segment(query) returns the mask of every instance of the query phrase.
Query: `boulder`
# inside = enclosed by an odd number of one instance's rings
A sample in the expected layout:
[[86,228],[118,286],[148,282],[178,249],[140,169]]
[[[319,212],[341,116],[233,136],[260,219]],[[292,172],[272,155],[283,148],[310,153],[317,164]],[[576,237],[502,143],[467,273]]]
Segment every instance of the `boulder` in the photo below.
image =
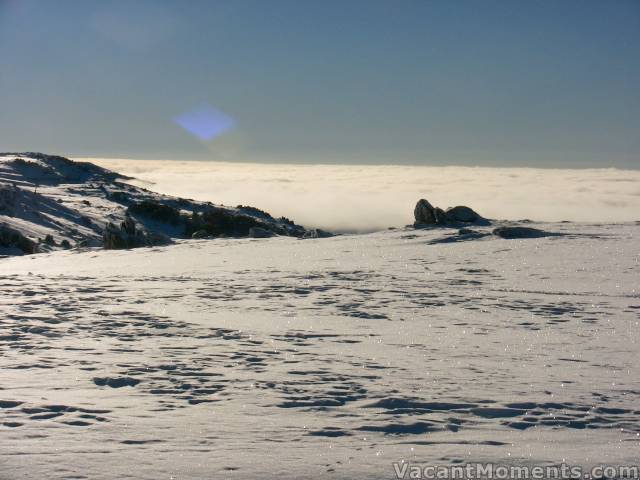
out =
[[417,203],[414,209],[414,219],[415,217],[414,227],[418,228],[431,225],[446,225],[462,223],[472,223],[483,222],[488,224],[488,222],[472,209],[465,206],[458,206],[450,208],[445,211],[438,207],[434,207],[425,199],[420,199]]
[[420,199],[415,206],[414,211],[415,224],[436,224],[436,219],[434,211],[434,207],[425,199]]
[[481,219],[480,215],[476,213],[473,209],[465,206],[456,206],[446,210],[445,215],[446,222],[459,222],[470,223],[475,222]]

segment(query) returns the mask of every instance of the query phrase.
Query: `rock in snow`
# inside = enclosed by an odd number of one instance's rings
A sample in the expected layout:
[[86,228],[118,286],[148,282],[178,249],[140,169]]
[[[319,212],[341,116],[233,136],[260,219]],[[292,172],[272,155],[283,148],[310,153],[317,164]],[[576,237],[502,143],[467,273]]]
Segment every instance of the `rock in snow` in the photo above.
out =
[[[414,228],[424,228],[436,225],[440,226],[459,227],[463,225],[472,224],[480,226],[488,226],[492,224],[468,206],[458,206],[449,208],[445,211],[437,207],[433,207],[427,199],[420,199],[413,210],[415,219]],[[558,233],[549,232],[529,227],[507,225],[496,228],[491,232],[471,230],[467,228],[460,228],[457,236],[451,236],[431,240],[429,244],[449,243],[484,238],[492,235],[505,239],[516,239],[537,238],[562,235]]]
[[0,225],[0,249],[5,249],[5,253],[10,254],[21,254],[23,253],[30,254],[38,252],[37,245],[31,240],[27,238],[20,232],[5,225]]
[[253,238],[268,238],[274,236],[274,233],[269,230],[259,227],[251,227],[249,230],[249,236]]
[[419,228],[431,225],[448,225],[462,223],[475,223],[480,222],[489,223],[471,208],[464,206],[458,206],[449,208],[445,211],[438,207],[433,207],[429,201],[425,199],[420,199],[417,203],[414,209],[414,219],[415,217],[414,227]]
[[465,206],[457,206],[449,209],[445,213],[445,220],[448,222],[461,222],[470,223],[475,222],[481,219],[480,215],[470,208]]
[[414,211],[415,224],[433,224],[437,223],[436,218],[434,211],[434,207],[425,199],[420,199],[415,206]]
[[538,238],[550,236],[556,236],[561,234],[548,232],[534,228],[528,227],[514,226],[506,227],[500,227],[493,230],[493,234],[505,239],[515,239]]
[[333,236],[333,234],[324,230],[317,228],[315,229],[311,229],[306,232],[305,233],[301,238],[305,239],[316,238],[328,238]]
[[194,239],[205,239],[209,237],[209,235],[207,231],[205,230],[198,230],[193,233],[192,232],[191,238]]
[[159,245],[171,243],[169,237],[160,234],[156,232],[146,232],[138,228],[134,220],[127,214],[125,218],[118,227],[112,223],[108,223],[103,234],[103,249],[125,249],[136,248],[146,246]]

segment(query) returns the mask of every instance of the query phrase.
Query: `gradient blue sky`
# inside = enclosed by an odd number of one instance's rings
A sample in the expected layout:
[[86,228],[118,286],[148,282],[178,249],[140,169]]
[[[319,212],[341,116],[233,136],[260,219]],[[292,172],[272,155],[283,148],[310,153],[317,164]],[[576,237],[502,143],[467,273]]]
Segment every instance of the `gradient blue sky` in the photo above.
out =
[[[594,166],[640,167],[640,0],[587,1],[393,0],[68,1],[0,0],[0,151],[34,150],[75,156],[311,162],[510,165],[579,167]],[[232,118],[236,127],[211,142],[202,142],[174,123],[174,117],[203,106],[217,108]]]

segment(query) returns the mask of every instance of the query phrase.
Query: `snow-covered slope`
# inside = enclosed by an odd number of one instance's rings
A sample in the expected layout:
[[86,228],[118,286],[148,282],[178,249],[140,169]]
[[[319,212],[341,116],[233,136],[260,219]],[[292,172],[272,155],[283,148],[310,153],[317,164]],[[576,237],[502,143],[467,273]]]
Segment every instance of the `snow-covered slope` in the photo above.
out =
[[[193,234],[212,237],[229,236],[268,235],[272,234],[298,236],[318,234],[309,232],[285,218],[275,219],[265,212],[251,207],[230,207],[172,197],[156,193],[125,183],[128,178],[90,163],[73,161],[63,157],[34,153],[0,153],[0,255],[44,252],[75,247],[98,246],[117,247],[112,240],[127,235],[126,228],[120,226],[128,214],[136,225],[136,233],[123,246],[134,246],[167,243],[172,239],[189,237]],[[105,237],[105,229],[112,234]]]
[[455,229],[404,229],[299,242],[291,238],[256,239],[180,240],[175,245],[123,251],[75,250],[0,260],[2,291],[0,307],[0,478],[180,479],[277,478],[378,479],[396,477],[391,462],[414,462],[421,466],[491,461],[501,464],[637,464],[640,433],[640,326],[640,224],[594,225],[565,223],[534,226],[558,235],[522,240],[460,233]]

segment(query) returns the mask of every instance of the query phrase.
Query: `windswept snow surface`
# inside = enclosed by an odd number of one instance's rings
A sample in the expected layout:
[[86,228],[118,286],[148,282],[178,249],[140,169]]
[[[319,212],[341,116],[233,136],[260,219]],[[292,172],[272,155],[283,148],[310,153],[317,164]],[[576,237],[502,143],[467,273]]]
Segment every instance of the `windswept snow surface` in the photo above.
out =
[[562,236],[510,241],[492,236],[465,241],[448,241],[451,230],[398,230],[317,240],[297,240],[293,238],[190,240],[167,246],[125,251],[64,251],[0,260],[2,291],[0,310],[0,479],[34,479],[395,478],[392,462],[403,461],[434,465],[492,461],[504,464],[637,464],[640,438],[640,264],[640,224],[563,224],[534,224]]

